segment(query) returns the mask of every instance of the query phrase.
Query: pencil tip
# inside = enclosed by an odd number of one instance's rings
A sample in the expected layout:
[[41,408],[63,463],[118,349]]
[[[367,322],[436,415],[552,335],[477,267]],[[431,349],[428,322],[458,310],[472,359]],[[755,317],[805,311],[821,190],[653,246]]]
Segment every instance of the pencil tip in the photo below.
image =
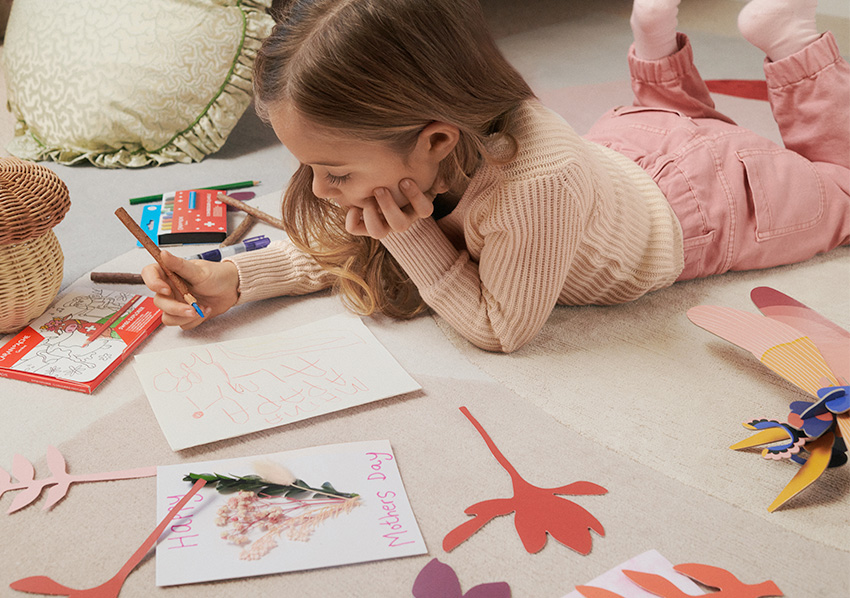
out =
[[197,303],[192,303],[192,306],[199,315],[203,318],[205,317],[203,312]]

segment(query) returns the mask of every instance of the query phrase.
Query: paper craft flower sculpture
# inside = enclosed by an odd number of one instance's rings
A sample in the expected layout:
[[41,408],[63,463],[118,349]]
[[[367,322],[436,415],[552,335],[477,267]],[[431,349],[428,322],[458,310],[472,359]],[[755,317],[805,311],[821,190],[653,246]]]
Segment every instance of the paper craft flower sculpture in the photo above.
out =
[[[745,584],[727,570],[717,567],[694,563],[675,565],[676,571],[704,585],[719,589],[708,596],[719,598],[766,598],[783,596],[782,591],[771,580],[752,585]],[[671,582],[660,575],[637,571],[623,570],[624,574],[641,588],[662,598],[693,598],[692,594],[686,594]],[[617,593],[590,586],[577,586],[576,590],[586,598],[624,598]]]
[[414,583],[412,591],[414,598],[510,598],[511,592],[507,582],[493,582],[476,585],[466,593],[462,593],[460,583],[456,574],[450,566],[441,562],[435,558],[430,561],[419,573]]
[[728,308],[712,306],[699,306],[687,311],[688,318],[697,325],[751,352],[766,366],[817,400],[792,402],[788,422],[763,419],[747,422],[743,426],[758,432],[751,437],[730,447],[735,450],[768,444],[781,443],[764,449],[761,454],[768,459],[790,458],[803,466],[768,508],[771,513],[814,482],[828,466],[839,466],[846,462],[846,441],[850,434],[850,333],[799,302],[771,288],[760,287],[751,291],[751,298],[764,316]]
[[596,495],[608,493],[605,488],[591,482],[581,481],[557,488],[541,488],[533,485],[524,480],[497,448],[484,429],[465,407],[460,407],[461,411],[470,421],[482,437],[495,458],[511,477],[514,493],[513,497],[483,501],[468,507],[464,513],[474,516],[444,536],[443,547],[448,553],[494,518],[515,512],[514,524],[525,548],[530,553],[536,553],[545,546],[548,533],[562,544],[582,554],[588,554],[592,546],[592,537],[589,530],[595,530],[600,536],[604,536],[604,530],[600,522],[584,508],[557,495]]
[[39,480],[35,480],[35,469],[28,459],[17,454],[13,458],[12,473],[18,481],[14,484],[9,473],[0,467],[0,497],[7,491],[22,490],[14,499],[7,512],[12,513],[36,501],[46,486],[53,485],[48,494],[48,499],[43,508],[49,509],[61,500],[67,493],[72,483],[114,480],[156,476],[156,467],[148,467],[129,470],[94,474],[74,475],[67,473],[67,464],[61,452],[53,446],[47,446],[47,463],[52,476]]

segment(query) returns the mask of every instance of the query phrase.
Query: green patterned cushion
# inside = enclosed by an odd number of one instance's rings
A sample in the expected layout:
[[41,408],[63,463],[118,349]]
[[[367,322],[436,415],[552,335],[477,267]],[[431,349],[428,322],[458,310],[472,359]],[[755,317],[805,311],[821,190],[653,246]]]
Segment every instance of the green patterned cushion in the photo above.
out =
[[274,23],[267,13],[271,0],[14,0],[6,33],[4,55],[9,105],[17,121],[15,137],[7,149],[12,155],[31,160],[52,160],[68,165],[87,160],[102,167],[136,167],[159,163],[197,161],[219,149],[251,101],[253,59],[262,40],[269,34]]

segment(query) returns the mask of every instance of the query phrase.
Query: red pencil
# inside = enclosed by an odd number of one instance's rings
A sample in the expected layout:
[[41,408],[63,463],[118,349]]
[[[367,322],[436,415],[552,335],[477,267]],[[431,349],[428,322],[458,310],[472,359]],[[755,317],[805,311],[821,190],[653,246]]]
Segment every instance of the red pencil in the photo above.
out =
[[129,309],[142,295],[136,294],[122,307],[117,311],[105,322],[96,328],[88,337],[81,347],[81,349],[85,347],[99,336],[107,328]]

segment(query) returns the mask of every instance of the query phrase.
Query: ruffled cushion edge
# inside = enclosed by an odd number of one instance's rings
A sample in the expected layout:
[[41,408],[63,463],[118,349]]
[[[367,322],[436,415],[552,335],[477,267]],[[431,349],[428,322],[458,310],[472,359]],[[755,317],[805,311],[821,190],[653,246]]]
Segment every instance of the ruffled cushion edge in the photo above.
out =
[[65,165],[75,165],[86,161],[101,168],[133,168],[177,162],[185,163],[196,162],[219,150],[251,102],[253,93],[252,72],[255,56],[263,40],[270,34],[275,21],[265,12],[271,7],[271,0],[243,0],[235,5],[241,10],[243,19],[243,31],[241,43],[225,82],[214,97],[192,124],[186,129],[177,133],[169,142],[154,150],[124,148],[107,152],[99,151],[83,152],[67,148],[46,146],[33,136],[25,122],[17,121],[15,128],[15,136],[5,149],[18,158],[34,161],[50,160]]

